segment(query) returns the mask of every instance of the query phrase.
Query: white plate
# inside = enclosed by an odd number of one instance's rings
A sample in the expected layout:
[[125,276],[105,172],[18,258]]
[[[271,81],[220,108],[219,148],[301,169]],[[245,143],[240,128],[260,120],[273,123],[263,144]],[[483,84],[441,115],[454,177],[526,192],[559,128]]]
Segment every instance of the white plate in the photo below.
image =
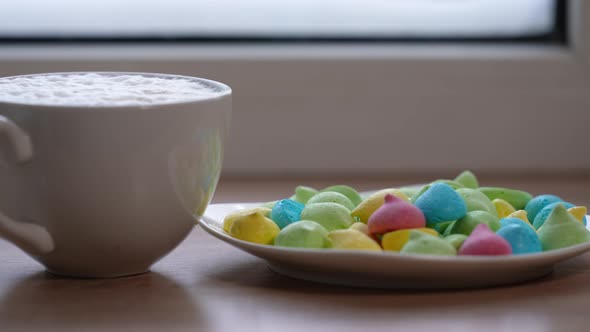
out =
[[226,215],[235,210],[259,206],[255,203],[234,203],[230,204],[211,204],[200,221],[200,225],[210,234],[242,250],[265,260],[273,271],[294,278],[318,282],[350,286],[409,289],[482,287],[521,282],[541,277],[551,273],[555,264],[584,253],[590,250],[590,242],[562,249],[535,254],[488,257],[460,256],[448,257],[425,255],[403,255],[391,252],[370,252],[346,250],[284,248],[247,242],[230,237],[223,230],[223,220]]

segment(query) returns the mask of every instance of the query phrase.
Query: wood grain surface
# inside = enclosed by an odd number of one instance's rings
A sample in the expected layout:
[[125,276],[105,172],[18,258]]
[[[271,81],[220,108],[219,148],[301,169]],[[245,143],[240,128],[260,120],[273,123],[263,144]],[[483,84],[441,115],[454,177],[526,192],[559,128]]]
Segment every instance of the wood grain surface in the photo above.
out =
[[[156,264],[149,273],[125,278],[92,280],[56,277],[45,272],[40,265],[8,243],[0,240],[0,331],[298,331],[470,331],[590,331],[590,253],[557,265],[552,275],[530,283],[487,289],[442,291],[418,291],[359,289],[316,284],[282,277],[270,271],[263,261],[240,251],[208,235],[196,226],[191,234],[176,250]],[[360,191],[410,183],[416,179],[373,179],[283,179],[267,180],[227,179],[220,183],[214,202],[271,200],[288,195],[296,184],[303,183],[319,187],[340,182],[355,185]],[[565,178],[489,179],[485,184],[508,185],[531,191],[535,194],[550,192],[578,204],[590,205],[590,179],[585,177]]]

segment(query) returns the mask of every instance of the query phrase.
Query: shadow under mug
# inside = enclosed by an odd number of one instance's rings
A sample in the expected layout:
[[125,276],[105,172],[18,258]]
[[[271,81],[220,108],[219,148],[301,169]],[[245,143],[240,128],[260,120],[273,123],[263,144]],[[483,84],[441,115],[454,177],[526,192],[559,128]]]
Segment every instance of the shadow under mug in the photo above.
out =
[[163,78],[195,80],[211,89],[212,93],[180,102],[117,106],[86,106],[19,103],[0,101],[0,180],[0,235],[15,244],[55,274],[80,277],[117,277],[145,272],[154,263],[175,248],[188,234],[211,200],[221,172],[224,145],[229,129],[232,109],[230,88],[222,83],[198,78],[161,74],[133,73],[101,73],[107,75],[138,75]]

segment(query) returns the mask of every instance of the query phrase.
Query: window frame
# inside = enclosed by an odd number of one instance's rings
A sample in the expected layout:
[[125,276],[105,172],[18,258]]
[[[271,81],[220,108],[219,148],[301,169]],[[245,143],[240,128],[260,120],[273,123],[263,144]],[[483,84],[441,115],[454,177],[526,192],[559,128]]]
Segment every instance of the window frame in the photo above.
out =
[[0,76],[45,72],[102,70],[107,71],[165,72],[210,78],[229,84],[235,93],[233,123],[224,163],[224,175],[331,174],[337,173],[374,174],[454,171],[464,168],[494,172],[527,172],[590,171],[590,158],[582,152],[586,150],[584,124],[590,120],[590,3],[580,0],[571,0],[568,6],[569,45],[446,43],[396,43],[264,44],[248,43],[154,44],[90,43],[68,44],[36,43],[3,44],[0,48]]

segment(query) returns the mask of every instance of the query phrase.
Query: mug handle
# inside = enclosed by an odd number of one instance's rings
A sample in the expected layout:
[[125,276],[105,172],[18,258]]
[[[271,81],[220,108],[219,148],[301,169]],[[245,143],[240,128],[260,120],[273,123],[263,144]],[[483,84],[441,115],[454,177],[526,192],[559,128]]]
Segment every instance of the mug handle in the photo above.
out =
[[[54,250],[54,243],[52,238],[45,228],[35,224],[16,221],[5,215],[4,213],[0,212],[0,236],[3,237],[31,255],[36,256],[49,253]],[[31,159],[33,155],[33,147],[29,136],[19,127],[13,122],[0,114],[0,132],[7,135],[16,153],[17,160],[20,164]]]

